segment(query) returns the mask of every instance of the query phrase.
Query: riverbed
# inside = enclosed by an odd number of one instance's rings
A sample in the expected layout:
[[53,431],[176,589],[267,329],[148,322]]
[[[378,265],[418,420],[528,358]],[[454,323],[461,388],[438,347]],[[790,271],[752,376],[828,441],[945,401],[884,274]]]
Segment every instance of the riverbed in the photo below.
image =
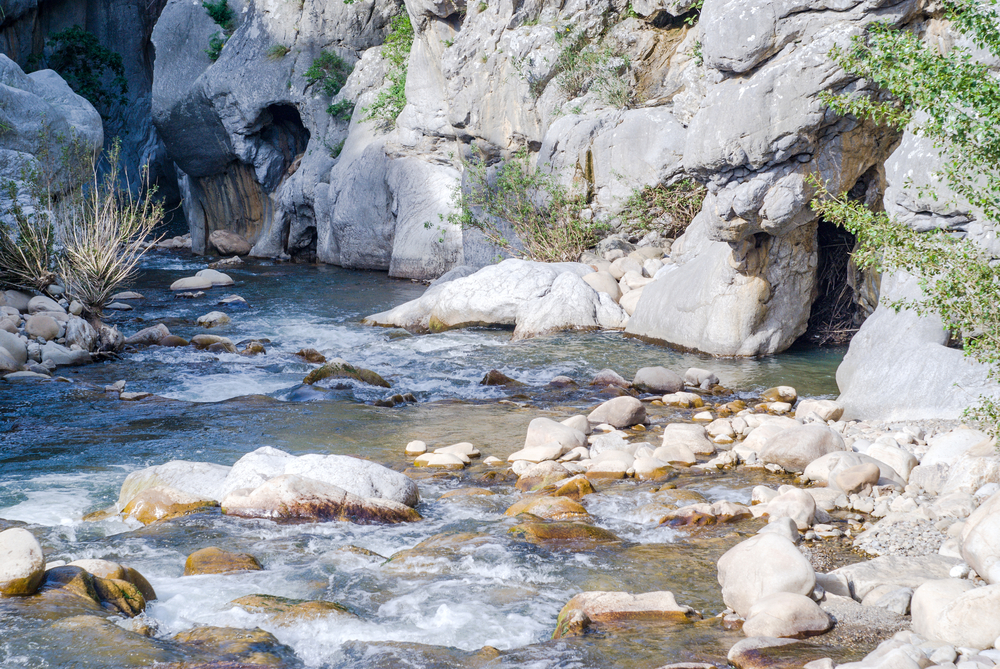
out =
[[[134,288],[144,295],[132,311],[107,314],[126,335],[161,321],[184,338],[204,331],[194,320],[215,308],[228,312],[233,322],[210,331],[234,340],[263,339],[267,354],[254,357],[155,347],[126,353],[116,360],[58,371],[67,381],[0,383],[0,519],[25,522],[42,541],[48,561],[107,557],[144,573],[159,594],[145,614],[166,652],[184,658],[166,639],[196,625],[263,628],[290,647],[289,667],[656,667],[681,660],[724,663],[727,650],[743,634],[724,630],[713,616],[724,609],[714,566],[720,554],[760,526],[760,520],[688,531],[654,524],[643,512],[658,486],[630,481],[607,485],[583,501],[596,524],[617,534],[622,543],[580,550],[523,542],[509,532],[518,521],[502,514],[519,496],[498,469],[476,464],[457,475],[419,473],[421,523],[379,526],[332,523],[285,525],[205,513],[137,529],[118,520],[83,521],[85,515],[113,504],[127,473],[178,458],[228,465],[262,445],[292,452],[362,456],[402,471],[413,463],[402,454],[407,441],[420,438],[433,448],[465,440],[502,460],[522,446],[527,422],[541,415],[563,418],[588,411],[602,399],[586,382],[605,367],[630,378],[640,366],[660,365],[681,373],[692,365],[713,370],[734,399],[779,384],[793,385],[805,397],[836,396],[835,371],[843,350],[801,349],[761,360],[725,360],[674,351],[615,333],[567,333],[511,343],[509,330],[476,329],[424,335],[360,325],[361,318],[419,296],[425,285],[390,279],[383,273],[261,261],[226,271],[237,283],[193,299],[178,298],[167,290],[171,282],[205,267],[209,260],[159,251],[150,258]],[[625,625],[570,639],[550,640],[558,612],[573,595],[585,590],[669,591],[706,617],[698,623]],[[0,665],[15,667],[109,667],[107,655],[84,644],[68,645],[43,622],[0,608]],[[228,604],[238,597],[256,593],[341,602],[358,616],[280,624]],[[392,383],[392,390],[367,386],[325,390],[301,385],[312,366],[293,354],[308,347],[377,372]],[[208,545],[254,554],[266,568],[260,572],[220,576],[183,576],[185,556]],[[708,476],[680,476],[671,483],[699,492],[711,501],[725,499],[747,503],[757,477],[731,472]],[[156,397],[125,403],[103,388],[119,380]],[[478,382],[493,368],[524,384],[516,387],[484,387]],[[388,409],[371,403],[393,393],[412,393],[417,401]],[[486,485],[494,495],[438,499],[449,490]],[[652,415],[655,423],[690,419],[690,412],[661,408]],[[247,299],[247,307],[217,307],[218,298],[232,293]],[[547,383],[557,375],[570,376],[581,385],[557,390]],[[827,656],[856,658],[856,648],[829,648]],[[116,657],[117,666],[137,666],[141,661]]]

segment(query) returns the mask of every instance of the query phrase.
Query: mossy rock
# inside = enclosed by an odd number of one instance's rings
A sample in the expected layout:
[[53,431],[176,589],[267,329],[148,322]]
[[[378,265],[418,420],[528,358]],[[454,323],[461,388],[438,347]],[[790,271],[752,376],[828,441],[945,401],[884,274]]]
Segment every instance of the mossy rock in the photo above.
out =
[[146,606],[146,600],[139,588],[128,581],[120,579],[109,579],[94,577],[94,587],[103,606],[127,617],[133,617],[143,612]]
[[184,575],[217,574],[225,574],[243,571],[259,571],[263,569],[258,560],[252,555],[241,553],[232,553],[224,551],[216,547],[208,547],[191,554],[186,560]]
[[337,378],[350,379],[370,385],[388,388],[392,386],[378,374],[370,370],[357,367],[343,361],[336,360],[327,363],[320,367],[311,371],[305,378],[303,382],[308,385],[312,385],[322,380],[330,378],[337,379]]
[[241,608],[251,613],[270,615],[277,624],[290,623],[333,615],[357,618],[346,606],[336,602],[317,600],[304,600],[292,599],[278,596],[257,594],[242,597],[232,601],[230,605]]

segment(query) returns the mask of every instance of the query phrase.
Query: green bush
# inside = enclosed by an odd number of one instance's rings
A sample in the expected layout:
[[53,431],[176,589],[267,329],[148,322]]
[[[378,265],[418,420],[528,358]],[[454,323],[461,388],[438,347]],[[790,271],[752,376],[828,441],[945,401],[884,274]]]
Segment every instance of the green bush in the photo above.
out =
[[235,13],[228,5],[227,0],[220,0],[213,2],[206,0],[201,3],[211,18],[226,32],[232,32],[235,27]]
[[381,56],[390,65],[386,78],[389,86],[380,91],[374,102],[362,110],[365,114],[364,120],[376,121],[385,127],[390,128],[395,126],[396,120],[406,104],[405,89],[407,73],[407,62],[414,38],[414,32],[408,14],[404,11],[391,19],[389,31],[381,49]]
[[700,210],[706,194],[705,187],[690,179],[683,179],[670,185],[661,184],[635,189],[623,205],[618,217],[627,227],[640,231],[658,230],[665,238],[675,238],[683,232]]
[[75,92],[90,101],[105,117],[110,106],[116,103],[122,105],[127,103],[128,86],[121,55],[102,46],[95,35],[76,25],[52,35],[46,43],[52,52],[45,61],[46,65],[60,74]]
[[309,85],[318,84],[325,95],[330,96],[336,95],[343,87],[353,68],[349,65],[338,55],[325,51],[321,51],[304,75]]
[[216,32],[209,38],[209,48],[205,50],[205,52],[213,62],[218,60],[227,41],[228,37],[222,33]]
[[[570,26],[555,31],[556,40],[562,47],[554,65],[554,82],[567,99],[573,99],[593,90],[598,98],[611,107],[623,109],[634,106],[636,98],[630,82],[631,63],[629,57],[616,54],[610,47],[599,42],[592,42],[583,32],[573,31]],[[535,99],[541,95],[548,82],[542,79],[529,80],[529,88]]]
[[[875,94],[824,95],[824,99],[839,113],[850,114],[901,129],[911,123],[915,133],[932,140],[946,160],[940,176],[956,194],[981,210],[988,224],[1000,225],[1000,83],[985,64],[973,60],[970,50],[957,45],[944,54],[921,41],[915,34],[875,22],[846,48],[833,50],[832,57],[843,69],[871,83],[877,90]],[[920,300],[895,302],[891,306],[939,316],[948,330],[960,337],[966,354],[990,367],[990,379],[1000,380],[1000,274],[989,254],[974,243],[939,230],[922,234],[880,212],[873,212],[842,194],[828,194],[824,185],[812,180],[818,194],[812,205],[821,215],[851,231],[857,237],[856,264],[881,271],[903,270],[917,277],[924,295]],[[980,4],[972,0],[946,0],[945,9],[955,28],[977,46],[1000,58],[1000,18],[994,4]],[[992,398],[980,398],[980,404],[969,411],[995,435],[1000,434],[1000,405]]]
[[333,117],[341,120],[348,121],[351,119],[355,106],[353,102],[342,100],[328,106],[327,111]]
[[[588,204],[584,195],[573,194],[553,176],[531,168],[527,149],[521,149],[493,171],[482,161],[467,162],[465,166],[468,189],[457,188],[455,197],[456,211],[446,219],[449,223],[479,230],[490,242],[512,256],[547,262],[577,260],[583,251],[595,245],[609,229],[607,225],[585,220],[581,214]],[[508,222],[524,247],[519,247],[516,240],[508,239],[497,224],[497,219]]]

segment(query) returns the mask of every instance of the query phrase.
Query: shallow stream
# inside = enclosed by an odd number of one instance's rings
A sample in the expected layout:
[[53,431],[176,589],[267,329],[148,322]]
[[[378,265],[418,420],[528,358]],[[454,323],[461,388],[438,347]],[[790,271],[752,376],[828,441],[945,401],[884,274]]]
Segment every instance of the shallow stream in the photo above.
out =
[[[159,595],[145,614],[156,633],[160,662],[184,662],[188,656],[166,639],[197,624],[266,629],[291,648],[289,667],[654,667],[683,660],[724,663],[727,650],[743,634],[725,631],[712,617],[724,608],[714,572],[717,556],[760,525],[756,521],[691,531],[655,526],[642,512],[657,486],[625,482],[605,487],[582,501],[598,525],[620,536],[622,543],[580,550],[520,541],[508,531],[519,522],[502,514],[517,497],[511,482],[496,485],[489,468],[478,463],[458,474],[419,474],[422,522],[384,527],[334,523],[285,525],[205,513],[136,529],[117,520],[83,521],[84,514],[112,505],[128,472],[177,459],[229,464],[264,444],[295,453],[335,453],[361,456],[401,470],[409,466],[402,449],[413,438],[437,447],[465,440],[502,459],[522,446],[527,422],[542,414],[561,419],[588,410],[601,399],[584,382],[607,366],[630,378],[640,366],[661,365],[682,373],[690,365],[709,368],[739,395],[782,383],[795,386],[801,396],[835,396],[834,373],[843,351],[807,349],[760,360],[722,360],[680,353],[612,333],[564,334],[511,343],[509,331],[480,329],[419,336],[360,325],[360,318],[419,296],[425,286],[371,272],[263,262],[228,271],[237,285],[213,289],[199,299],[178,299],[167,290],[171,282],[204,267],[208,260],[159,252],[148,264],[135,289],[146,296],[133,311],[108,315],[127,334],[161,321],[184,338],[203,331],[193,321],[214,308],[229,312],[233,323],[210,331],[233,339],[266,338],[267,355],[254,357],[152,347],[107,362],[59,371],[68,382],[0,383],[0,519],[24,522],[42,540],[48,561],[103,557],[133,567],[148,578]],[[0,667],[142,666],[151,656],[100,647],[52,628],[41,613],[0,604]],[[582,637],[550,641],[558,612],[573,595],[585,590],[670,591],[707,618],[699,623],[626,625],[600,628]],[[418,402],[386,409],[370,405],[391,391],[367,387],[325,391],[300,384],[312,366],[293,354],[304,347],[374,370],[393,383],[392,393],[414,393]],[[339,601],[358,615],[285,623],[229,605],[229,601],[254,593]],[[207,545],[254,554],[266,570],[226,576],[182,576],[186,555]],[[715,499],[747,500],[755,480],[732,472],[715,476],[682,476],[672,482]],[[123,378],[129,391],[150,391],[159,397],[124,403],[102,388]],[[498,369],[526,385],[511,389],[478,385],[489,369]],[[489,486],[496,495],[438,499],[444,492],[467,486]],[[553,390],[546,383],[559,374],[582,381],[580,389]],[[249,301],[246,308],[215,307],[218,298],[234,292]],[[653,424],[691,416],[660,407]],[[850,649],[830,648],[834,657],[855,657]]]

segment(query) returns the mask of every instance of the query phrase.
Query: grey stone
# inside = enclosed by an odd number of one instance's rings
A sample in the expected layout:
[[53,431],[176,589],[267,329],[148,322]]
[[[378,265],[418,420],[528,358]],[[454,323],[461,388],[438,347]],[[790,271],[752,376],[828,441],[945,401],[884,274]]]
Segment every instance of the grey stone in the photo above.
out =
[[169,329],[163,324],[159,324],[145,328],[126,338],[125,344],[135,346],[146,346],[155,345],[165,337],[170,335]]
[[44,313],[38,313],[28,317],[25,323],[25,333],[30,337],[50,341],[59,337],[60,331],[59,323],[51,316]]
[[815,574],[809,563],[790,540],[775,533],[767,533],[757,535],[738,544],[718,560],[718,577],[725,603],[739,614],[746,617],[755,603],[764,597],[781,592],[789,592],[802,595],[811,593],[816,584]]
[[67,347],[75,345],[86,351],[92,351],[96,349],[99,339],[99,333],[85,320],[78,317],[71,317],[66,324],[65,338]]
[[815,425],[807,425],[785,430],[770,438],[761,450],[760,457],[763,462],[777,464],[789,471],[802,472],[813,461],[832,452],[846,450],[843,438],[835,431],[825,426]]
[[636,373],[632,383],[638,390],[659,394],[675,393],[683,389],[684,381],[679,375],[663,367],[641,367]]
[[54,342],[48,342],[41,347],[41,355],[43,363],[52,363],[58,366],[77,366],[91,363],[92,359],[91,355],[88,351],[78,350],[71,350],[61,345]]
[[592,423],[607,423],[617,428],[630,427],[634,425],[641,424],[646,421],[646,413],[645,406],[636,398],[624,396],[606,401],[588,415],[588,420]]
[[4,350],[20,365],[26,364],[27,360],[27,345],[16,335],[0,329],[0,349]]

